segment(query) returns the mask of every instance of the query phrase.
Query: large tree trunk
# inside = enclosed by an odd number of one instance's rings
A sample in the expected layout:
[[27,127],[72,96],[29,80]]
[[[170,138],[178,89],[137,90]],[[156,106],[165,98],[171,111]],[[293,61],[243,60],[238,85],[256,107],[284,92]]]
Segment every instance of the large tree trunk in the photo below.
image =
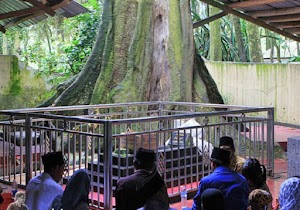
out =
[[223,103],[222,99],[213,80],[209,74],[201,57],[195,53],[189,1],[183,0],[178,1],[172,0],[104,0],[102,20],[93,50],[84,68],[78,77],[59,87],[57,94],[43,105],[63,105],[109,103],[136,101],[153,101],[160,100],[210,102]]

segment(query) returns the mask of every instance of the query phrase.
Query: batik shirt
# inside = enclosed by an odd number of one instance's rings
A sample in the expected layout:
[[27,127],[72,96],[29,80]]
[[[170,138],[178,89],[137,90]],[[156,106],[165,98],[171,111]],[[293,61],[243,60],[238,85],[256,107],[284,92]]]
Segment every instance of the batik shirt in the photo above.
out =
[[300,178],[294,177],[292,177],[288,179],[281,184],[279,195],[279,204],[280,210],[300,210]]
[[234,155],[231,159],[229,167],[234,171],[239,172],[237,173],[241,173],[243,166],[245,162],[245,159],[239,156],[235,155]]

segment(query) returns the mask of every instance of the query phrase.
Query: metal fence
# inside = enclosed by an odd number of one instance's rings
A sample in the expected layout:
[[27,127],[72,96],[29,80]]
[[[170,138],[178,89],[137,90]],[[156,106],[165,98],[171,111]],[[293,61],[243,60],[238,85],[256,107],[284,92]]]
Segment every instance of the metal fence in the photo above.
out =
[[91,205],[108,210],[112,210],[114,203],[114,192],[117,180],[134,172],[133,163],[133,157],[139,147],[153,149],[157,156],[157,169],[165,180],[171,200],[178,197],[182,186],[191,194],[197,190],[199,179],[211,172],[210,165],[210,156],[213,146],[218,146],[220,136],[227,135],[232,137],[235,141],[236,153],[244,158],[255,157],[266,166],[269,175],[273,175],[274,169],[273,153],[274,139],[274,109],[267,107],[248,107],[180,102],[138,102],[136,103],[108,104],[61,107],[56,107],[0,111],[0,169],[0,181],[10,184],[14,179],[23,187],[34,176],[42,172],[41,155],[51,151],[62,151],[67,158],[68,170],[64,177],[66,181],[76,170],[82,168],[87,170],[91,177],[92,192],[90,194]]

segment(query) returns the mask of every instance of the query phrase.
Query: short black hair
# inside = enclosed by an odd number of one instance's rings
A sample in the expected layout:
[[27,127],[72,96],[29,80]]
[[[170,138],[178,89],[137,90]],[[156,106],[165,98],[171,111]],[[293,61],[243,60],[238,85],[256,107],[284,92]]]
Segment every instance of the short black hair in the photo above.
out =
[[45,171],[48,171],[57,166],[60,166],[65,164],[65,160],[62,152],[60,151],[56,151],[58,152],[50,152],[42,156],[42,160],[44,167]]

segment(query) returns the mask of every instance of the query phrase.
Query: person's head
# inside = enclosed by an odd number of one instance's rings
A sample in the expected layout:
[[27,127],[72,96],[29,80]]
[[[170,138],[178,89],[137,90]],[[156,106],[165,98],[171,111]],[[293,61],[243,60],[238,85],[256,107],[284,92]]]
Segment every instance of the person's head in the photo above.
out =
[[214,188],[206,188],[201,195],[201,199],[202,209],[205,210],[225,210],[225,205],[223,193],[219,190]]
[[280,209],[283,209],[298,210],[300,205],[300,178],[296,177],[292,177],[286,180],[281,184],[278,198],[279,204]]
[[67,210],[76,209],[76,208],[80,203],[84,202],[88,204],[88,196],[90,192],[91,188],[91,184],[89,175],[87,173],[84,169],[79,169],[73,174],[66,186],[62,199],[62,209]]
[[53,179],[54,180],[58,183],[61,179],[65,170],[65,160],[63,155],[62,152],[51,152],[42,156],[42,160],[44,167],[44,172],[49,173]]
[[254,158],[250,158],[246,160],[242,168],[242,174],[248,181],[250,189],[252,188],[253,189],[259,188],[266,180],[266,170],[264,166],[260,164],[258,160]]
[[15,202],[16,202],[20,205],[24,204],[25,203],[26,195],[25,197],[25,192],[19,191],[15,194]]
[[137,169],[154,170],[156,159],[156,155],[154,151],[152,150],[141,148],[140,147],[136,153],[134,161],[134,167]]
[[230,162],[230,152],[226,150],[221,149],[216,147],[215,146],[212,152],[211,158],[212,164],[213,169],[214,169],[219,166],[229,166]]
[[219,143],[219,148],[230,151],[233,155],[235,153],[235,149],[234,142],[232,138],[233,137],[226,136],[224,136],[220,138]]
[[251,208],[251,210],[265,210],[268,205],[272,202],[272,197],[270,193],[264,190],[260,189],[255,189],[250,193],[248,198],[249,204],[249,205]]

